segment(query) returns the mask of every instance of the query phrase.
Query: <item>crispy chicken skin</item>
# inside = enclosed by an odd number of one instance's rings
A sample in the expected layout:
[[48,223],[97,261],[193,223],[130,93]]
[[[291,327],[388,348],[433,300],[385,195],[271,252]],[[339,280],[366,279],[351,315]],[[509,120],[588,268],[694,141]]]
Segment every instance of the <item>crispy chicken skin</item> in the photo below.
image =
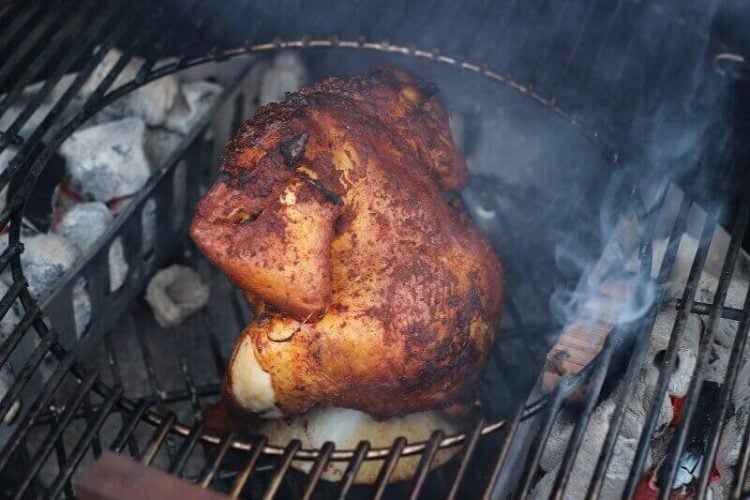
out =
[[445,201],[442,190],[459,190],[467,180],[467,170],[461,154],[451,139],[446,113],[435,86],[396,68],[382,68],[364,77],[329,78],[289,96],[283,103],[266,105],[227,145],[218,181],[198,204],[190,231],[202,252],[244,291],[258,313],[238,339],[225,383],[225,392],[238,407],[267,416],[294,415],[318,404],[348,407],[382,417],[424,410],[462,399],[473,386],[488,355],[499,320],[502,293],[500,264],[492,249],[460,211]]

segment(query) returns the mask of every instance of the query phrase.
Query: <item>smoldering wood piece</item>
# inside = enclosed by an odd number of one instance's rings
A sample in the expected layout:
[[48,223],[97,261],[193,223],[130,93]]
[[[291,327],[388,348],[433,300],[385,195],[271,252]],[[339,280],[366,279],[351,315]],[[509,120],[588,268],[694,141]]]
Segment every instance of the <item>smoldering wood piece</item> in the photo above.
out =
[[148,498],[190,500],[219,500],[229,498],[213,491],[206,490],[159,470],[145,466],[122,455],[106,451],[86,473],[77,487],[76,494],[82,500],[142,500]]
[[[602,349],[607,337],[616,329],[618,311],[634,297],[635,289],[632,283],[613,281],[608,281],[587,302],[580,314],[565,329],[547,355],[541,382],[543,391],[548,393],[553,391],[561,377],[575,375],[586,367]],[[574,399],[582,395],[581,390],[573,394]]]

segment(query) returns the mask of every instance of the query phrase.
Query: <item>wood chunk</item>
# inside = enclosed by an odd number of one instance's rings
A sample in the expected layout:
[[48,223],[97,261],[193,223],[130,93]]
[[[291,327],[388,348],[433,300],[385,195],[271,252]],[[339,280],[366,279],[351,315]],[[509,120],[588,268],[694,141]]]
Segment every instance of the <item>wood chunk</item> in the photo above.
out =
[[[635,288],[632,283],[610,280],[601,285],[598,293],[586,302],[579,314],[565,329],[547,355],[541,382],[542,390],[546,393],[552,392],[556,387],[560,378],[577,374],[591,362],[601,350],[607,337],[615,328],[618,318],[635,293]],[[571,397],[574,401],[583,397],[583,391],[578,390]]]
[[219,500],[229,498],[222,494],[204,489],[154,468],[148,467],[122,455],[106,451],[85,474],[77,488],[76,495],[82,500],[144,500],[153,499],[168,500],[172,499],[187,500]]

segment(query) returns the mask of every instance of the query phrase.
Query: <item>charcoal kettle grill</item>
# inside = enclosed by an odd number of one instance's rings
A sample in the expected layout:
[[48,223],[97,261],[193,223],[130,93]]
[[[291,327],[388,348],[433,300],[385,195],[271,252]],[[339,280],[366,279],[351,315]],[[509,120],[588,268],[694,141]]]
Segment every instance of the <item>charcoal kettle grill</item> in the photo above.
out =
[[[265,438],[216,433],[204,418],[206,406],[217,398],[231,338],[212,327],[220,322],[235,332],[247,322],[249,312],[236,293],[213,272],[213,293],[224,309],[209,308],[190,320],[181,340],[155,334],[138,299],[149,277],[168,259],[200,260],[187,242],[186,227],[202,186],[209,184],[219,143],[205,132],[211,120],[220,116],[234,131],[247,116],[248,65],[227,82],[225,97],[182,143],[91,251],[48,295],[32,297],[22,267],[25,210],[39,178],[64,140],[106,105],[155,79],[202,65],[258,61],[279,50],[296,50],[312,61],[311,72],[325,75],[340,56],[350,63],[343,71],[383,61],[421,68],[429,74],[450,75],[442,92],[465,80],[479,90],[498,88],[576,135],[609,171],[649,157],[648,140],[629,126],[668,100],[693,108],[745,109],[746,70],[742,50],[707,29],[706,11],[719,18],[720,7],[702,2],[572,1],[559,2],[477,2],[465,5],[430,2],[384,5],[360,1],[345,3],[163,2],[10,2],[0,7],[0,90],[0,112],[6,112],[29,83],[45,81],[39,95],[0,136],[0,149],[16,148],[8,168],[0,174],[0,187],[12,185],[0,223],[8,232],[8,245],[0,256],[0,268],[12,281],[0,303],[0,316],[20,305],[24,314],[0,346],[0,365],[12,366],[15,380],[0,403],[0,419],[10,417],[0,433],[0,487],[5,497],[75,497],[80,480],[103,452],[112,450],[196,484],[235,497],[269,498],[358,497],[391,498],[528,497],[538,481],[542,453],[559,412],[576,405],[574,431],[567,442],[551,495],[564,498],[589,422],[622,346],[618,336],[610,336],[595,359],[575,376],[563,377],[551,394],[528,398],[552,342],[549,325],[531,325],[524,311],[530,306],[513,291],[513,284],[525,280],[509,265],[504,321],[480,391],[487,411],[464,432],[450,436],[436,430],[424,443],[398,439],[382,449],[363,439],[355,449],[304,449],[297,440],[279,448]],[[731,184],[744,183],[741,118],[727,117],[734,139],[711,141],[696,164],[676,179],[685,189],[658,274],[653,305],[633,328],[637,333],[624,366],[615,375],[620,384],[617,403],[586,494],[600,496],[614,452],[627,404],[646,356],[648,342],[693,205],[718,197],[727,201],[706,216],[653,397],[623,495],[634,497],[647,470],[647,455],[676,356],[677,342],[690,315],[701,315],[708,326],[667,460],[664,484],[673,484],[691,420],[695,418],[713,331],[721,318],[738,323],[728,369],[713,412],[704,461],[697,473],[697,498],[707,495],[722,425],[731,412],[732,387],[749,381],[738,378],[750,326],[750,296],[742,309],[723,305],[746,236],[750,204]],[[694,295],[716,227],[726,226],[731,236],[714,302],[703,302]],[[64,73],[77,75],[30,137],[21,137],[19,131]],[[115,46],[123,53],[88,100],[71,113],[75,96],[109,49]],[[130,272],[122,289],[108,293],[107,254],[117,237],[123,239]],[[92,301],[92,322],[81,337],[71,321],[73,288],[84,276]],[[702,68],[707,81],[729,88],[727,102],[702,102],[695,87],[695,68]],[[743,496],[750,454],[750,428],[747,424],[730,495]],[[156,201],[156,240],[148,254],[143,254],[143,210],[150,199]],[[420,464],[410,482],[389,483],[399,459],[417,456]],[[135,78],[113,89],[117,75],[136,54],[146,60]],[[354,478],[364,462],[382,464],[374,485],[356,485]],[[347,463],[343,480],[332,484],[320,478],[330,461]],[[189,175],[183,206],[175,209],[174,179]],[[642,269],[650,269],[652,234],[645,230],[641,244]],[[448,465],[430,469],[439,449],[459,449]],[[653,208],[637,213],[644,227],[653,231],[659,212]],[[501,224],[504,209],[479,196],[484,211],[499,214],[492,224]],[[553,285],[532,272],[531,286],[543,296]],[[131,379],[139,368],[145,392],[132,389]],[[313,463],[309,474],[291,467],[297,461]],[[202,363],[191,357],[190,349],[205,351]],[[502,187],[476,174],[490,190]],[[534,433],[523,432],[527,423],[535,422]],[[522,359],[507,359],[510,351],[521,353]],[[175,358],[172,364],[161,358],[165,351]],[[693,190],[689,179],[705,179]],[[186,215],[175,225],[174,210]]]

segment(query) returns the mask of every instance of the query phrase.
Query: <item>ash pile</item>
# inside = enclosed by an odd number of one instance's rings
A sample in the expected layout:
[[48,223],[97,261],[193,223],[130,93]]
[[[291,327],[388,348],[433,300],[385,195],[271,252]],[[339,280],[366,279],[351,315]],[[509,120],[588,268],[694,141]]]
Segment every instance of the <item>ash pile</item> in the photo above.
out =
[[[637,374],[634,389],[627,399],[622,423],[604,479],[601,494],[604,499],[623,496],[636,456],[640,438],[646,427],[648,412],[655,403],[658,392],[659,369],[665,361],[671,335],[677,335],[676,355],[663,402],[657,411],[656,426],[646,450],[644,472],[635,490],[636,498],[655,498],[667,476],[667,457],[676,435],[682,411],[708,329],[709,317],[695,312],[689,312],[681,335],[673,331],[688,277],[699,247],[698,234],[708,215],[698,204],[693,204],[687,221],[687,232],[681,236],[665,297],[658,310],[648,343],[645,362]],[[716,418],[715,414],[738,328],[738,317],[720,319],[711,344],[704,380],[698,387],[697,406],[687,430],[685,446],[677,458],[676,475],[671,487],[673,494],[686,499],[695,492],[709,441],[710,430]],[[611,387],[603,389],[604,394],[596,404],[584,432],[579,453],[573,466],[565,492],[564,498],[582,498],[586,496],[602,452],[623,385],[620,371]],[[750,409],[750,386],[737,382],[731,392],[729,409],[721,429],[716,456],[711,468],[708,496],[717,499],[730,497],[735,468],[740,457],[743,433]],[[541,473],[532,492],[533,498],[548,498],[554,487],[582,408],[574,404],[560,412],[553,423],[550,436],[543,449],[540,463]],[[719,226],[712,237],[706,262],[699,279],[695,299],[697,304],[713,304],[717,292],[723,263],[729,247],[730,235]],[[724,302],[725,308],[737,311],[743,308],[750,283],[750,256],[741,250]],[[653,241],[651,279],[657,278],[668,244],[667,237]],[[672,185],[663,212],[673,211],[663,218],[673,222],[683,193]],[[737,378],[740,382],[750,377],[750,347],[741,353]],[[542,381],[536,395],[553,390]]]

